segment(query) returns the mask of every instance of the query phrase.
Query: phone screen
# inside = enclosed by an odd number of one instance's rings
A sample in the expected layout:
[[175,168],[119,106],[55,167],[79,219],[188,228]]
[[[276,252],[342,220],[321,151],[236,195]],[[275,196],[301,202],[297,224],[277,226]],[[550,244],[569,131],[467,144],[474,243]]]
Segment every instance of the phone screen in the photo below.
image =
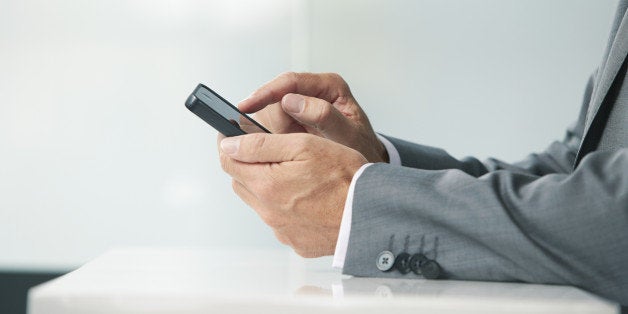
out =
[[196,97],[213,110],[232,124],[246,133],[271,133],[264,128],[247,115],[240,112],[236,107],[232,105],[217,94],[204,86],[200,86],[197,90],[195,94]]

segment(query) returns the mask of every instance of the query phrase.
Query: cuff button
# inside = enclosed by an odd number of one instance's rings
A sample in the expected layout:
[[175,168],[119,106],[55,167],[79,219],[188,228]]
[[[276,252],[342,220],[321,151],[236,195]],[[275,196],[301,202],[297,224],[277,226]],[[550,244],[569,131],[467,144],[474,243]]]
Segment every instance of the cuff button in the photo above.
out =
[[398,255],[395,260],[395,267],[400,273],[405,274],[409,273],[411,271],[410,258],[410,254],[403,252]]
[[385,272],[391,270],[393,266],[395,263],[395,257],[393,253],[389,251],[382,251],[378,256],[376,261],[376,265],[379,270]]
[[441,271],[441,267],[440,266],[436,261],[427,259],[428,260],[421,264],[421,272],[425,279],[437,279],[440,275]]
[[410,265],[411,270],[417,275],[421,275],[421,266],[428,260],[425,255],[419,253],[412,255],[412,256],[409,263]]

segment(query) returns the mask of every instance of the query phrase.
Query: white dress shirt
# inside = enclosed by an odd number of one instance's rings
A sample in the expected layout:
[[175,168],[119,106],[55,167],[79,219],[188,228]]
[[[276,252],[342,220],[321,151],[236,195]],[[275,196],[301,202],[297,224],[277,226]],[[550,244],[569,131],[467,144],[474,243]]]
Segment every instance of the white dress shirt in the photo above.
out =
[[[373,164],[371,163],[367,163],[360,167],[353,177],[349,187],[342,218],[332,266],[336,268],[343,268],[347,251],[351,226],[352,212],[353,197],[356,183],[359,177],[367,167]],[[389,163],[392,165],[396,165],[400,166],[401,162],[399,154],[393,144],[384,137],[378,134],[376,134],[386,149],[389,157]]]

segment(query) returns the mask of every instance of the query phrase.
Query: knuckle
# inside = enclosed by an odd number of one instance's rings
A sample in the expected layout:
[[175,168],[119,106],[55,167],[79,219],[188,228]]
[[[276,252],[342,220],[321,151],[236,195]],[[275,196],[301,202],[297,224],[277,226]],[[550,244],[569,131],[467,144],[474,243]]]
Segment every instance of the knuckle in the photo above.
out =
[[348,84],[340,74],[336,73],[328,73],[329,79],[335,82],[340,89],[341,90],[341,94],[350,93],[349,90],[349,86]]
[[260,216],[265,223],[272,228],[276,230],[277,229],[283,228],[285,225],[285,220],[279,214],[272,210],[268,210],[261,213],[260,212]]
[[291,71],[284,71],[286,72],[282,72],[278,77],[285,78],[290,78],[294,76],[295,74],[295,72]]
[[285,208],[290,211],[295,212],[297,212],[299,208],[303,207],[302,206],[302,203],[303,201],[301,197],[292,197],[286,201],[285,202]]
[[298,75],[296,72],[288,71],[289,72],[284,72],[279,75],[278,78],[282,79],[288,82],[288,83],[295,84],[298,80]]
[[263,135],[265,134],[257,133],[253,133],[243,137],[243,138],[240,145],[240,149],[244,149],[246,151],[257,152],[264,148],[266,141],[266,136]]
[[329,81],[333,82],[339,86],[346,86],[347,84],[343,77],[339,74],[334,72],[335,73],[326,73],[326,76]]
[[303,135],[297,137],[293,143],[296,150],[300,152],[307,152],[310,148],[313,141],[312,137],[307,135],[308,134],[301,134]]
[[337,81],[341,81],[344,82],[344,80],[341,75],[335,72],[334,72],[326,74],[330,77],[330,79]]
[[328,120],[332,112],[332,106],[330,103],[326,102],[322,102],[322,104],[318,106],[319,108],[317,115],[315,118],[315,122],[317,125],[323,123]]
[[269,94],[270,98],[274,100],[274,101],[279,100],[283,97],[283,93],[279,91],[284,88],[277,89],[276,87],[279,86],[287,87],[290,90],[296,90],[297,85],[298,81],[298,74],[294,72],[282,72],[275,78],[270,82],[265,85],[264,92]]
[[229,173],[231,168],[230,165],[230,158],[224,154],[220,153],[220,165],[224,172]]

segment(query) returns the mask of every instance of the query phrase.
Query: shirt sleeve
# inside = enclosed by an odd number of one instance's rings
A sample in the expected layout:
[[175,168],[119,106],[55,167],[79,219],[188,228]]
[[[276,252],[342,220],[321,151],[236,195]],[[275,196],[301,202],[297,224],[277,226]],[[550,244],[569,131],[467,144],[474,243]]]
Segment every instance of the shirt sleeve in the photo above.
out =
[[[353,198],[356,182],[365,169],[373,163],[368,163],[359,168],[358,170],[354,175],[348,190],[348,193],[344,207],[339,233],[333,260],[332,267],[342,269],[344,265],[345,258],[348,245],[351,226],[352,210]],[[377,133],[378,138],[386,148],[389,158],[389,163],[392,165],[401,165],[400,155],[392,143],[387,139]]]

